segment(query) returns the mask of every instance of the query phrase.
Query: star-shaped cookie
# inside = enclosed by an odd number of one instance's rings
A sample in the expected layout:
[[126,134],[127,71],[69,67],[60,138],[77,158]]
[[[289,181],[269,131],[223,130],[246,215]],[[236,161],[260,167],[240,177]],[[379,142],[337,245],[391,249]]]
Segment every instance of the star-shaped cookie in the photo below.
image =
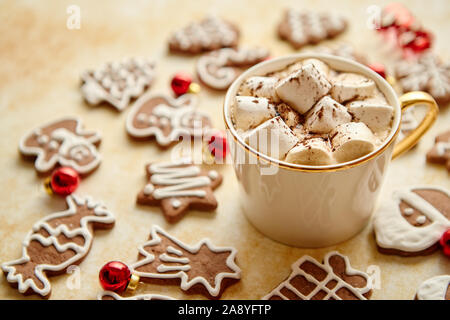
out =
[[154,206],[161,206],[164,216],[168,222],[174,223],[180,220],[189,209],[204,211],[211,211],[217,208],[218,203],[212,191],[222,183],[222,177],[216,170],[203,170],[199,167],[191,164],[189,160],[182,159],[176,162],[167,162],[150,164],[146,166],[146,170],[148,178],[148,182],[142,191],[138,194],[137,199],[138,204]]
[[449,130],[437,136],[435,140],[435,144],[431,150],[427,154],[426,158],[429,163],[441,164],[445,165],[448,171],[450,172],[450,130]]

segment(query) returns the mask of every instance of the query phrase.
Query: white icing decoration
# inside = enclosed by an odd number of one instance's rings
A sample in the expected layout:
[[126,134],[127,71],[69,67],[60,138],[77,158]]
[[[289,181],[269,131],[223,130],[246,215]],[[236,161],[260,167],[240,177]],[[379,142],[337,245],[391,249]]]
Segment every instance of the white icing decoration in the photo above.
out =
[[176,209],[178,209],[181,205],[182,204],[181,201],[177,200],[178,199],[173,199],[171,202],[172,207]]
[[417,300],[445,300],[446,293],[450,284],[450,275],[442,275],[440,276],[433,277],[423,282],[419,287],[417,291]]
[[152,194],[155,188],[154,187],[152,184],[147,184],[144,188],[143,192],[144,194],[144,195],[148,196]]
[[442,156],[446,154],[446,152],[450,151],[450,142],[439,142],[436,144],[436,148],[438,156]]
[[97,299],[99,300],[103,300],[103,297],[110,297],[114,299],[115,300],[177,300],[171,297],[157,294],[147,294],[137,295],[129,297],[123,297],[114,292],[108,291],[102,291],[97,295]]
[[165,254],[160,255],[159,258],[161,261],[166,262],[171,262],[176,263],[187,264],[189,263],[189,259],[184,257],[185,258],[179,258],[170,256],[164,253]]
[[153,194],[153,198],[157,199],[161,199],[175,197],[198,197],[202,198],[206,196],[206,191],[195,189],[196,188],[209,186],[211,182],[210,178],[205,176],[199,176],[200,172],[200,168],[196,166],[190,165],[183,167],[182,166],[186,162],[180,161],[179,162],[167,163],[161,163],[153,164],[148,167],[148,170],[151,175],[150,182],[155,185],[164,186],[154,190]]
[[[67,166],[72,168],[79,173],[84,174],[89,172],[96,168],[101,163],[101,157],[94,144],[99,142],[101,138],[97,132],[84,130],[80,119],[71,117],[68,117],[46,124],[24,136],[20,142],[19,149],[24,155],[36,155],[35,166],[36,170],[40,172],[47,172],[54,168],[58,162],[62,166]],[[54,129],[51,135],[51,139],[49,145],[50,150],[59,150],[52,155],[50,159],[46,159],[46,153],[44,149],[40,147],[31,146],[27,146],[26,142],[29,137],[42,129],[64,122],[65,121],[76,121],[75,134],[63,127]],[[86,164],[80,165],[77,160],[88,155],[93,159]],[[88,139],[83,135],[91,135]]]
[[147,115],[144,113],[139,113],[136,118],[140,123],[145,123],[147,120]]
[[[435,244],[440,238],[445,230],[450,229],[450,221],[434,207],[424,199],[411,191],[422,189],[435,190],[445,194],[449,197],[448,201],[450,201],[450,193],[446,190],[440,187],[428,186],[417,186],[394,192],[391,200],[384,203],[377,212],[374,218],[374,225],[377,243],[381,248],[395,249],[407,252],[418,252],[429,248]],[[402,200],[406,202],[420,212],[432,222],[424,227],[416,227],[410,224],[400,213],[399,205]]]
[[218,178],[219,176],[218,172],[214,170],[212,170],[208,172],[208,177],[212,180],[214,180]]
[[[93,235],[90,231],[89,223],[94,223],[110,224],[115,221],[113,214],[106,209],[101,202],[95,202],[89,197],[79,197],[75,195],[71,195],[65,198],[69,209],[62,212],[53,213],[38,221],[27,235],[23,243],[22,252],[22,256],[20,259],[8,262],[2,264],[2,269],[7,276],[7,281],[11,283],[17,283],[19,292],[23,293],[30,289],[42,296],[46,296],[50,293],[51,287],[50,283],[44,271],[54,272],[64,270],[69,266],[75,264],[87,254],[92,244]],[[27,249],[31,241],[38,241],[44,246],[52,246],[59,252],[64,252],[68,250],[73,250],[76,254],[67,260],[57,265],[41,264],[36,265],[34,271],[35,276],[43,283],[43,289],[31,278],[24,280],[22,274],[16,274],[16,270],[15,265],[20,265],[30,261],[28,254]],[[80,221],[80,227],[72,229],[67,225],[61,224],[54,228],[48,223],[53,220],[71,216],[77,213],[77,206],[85,205],[94,210],[95,215],[85,216]],[[80,246],[74,242],[68,242],[60,244],[57,237],[63,233],[67,238],[83,237],[84,243]],[[49,233],[49,237],[45,237],[36,232],[43,228]]]
[[412,208],[405,208],[404,211],[403,211],[405,215],[409,216],[413,214],[414,213],[414,209]]
[[47,135],[43,134],[38,136],[37,141],[40,145],[44,145],[49,142],[49,137]]
[[[237,251],[235,248],[227,247],[216,247],[212,245],[209,239],[204,239],[197,244],[196,246],[192,247],[186,245],[177,239],[168,234],[158,226],[153,226],[151,233],[151,240],[138,247],[139,252],[144,258],[130,267],[134,273],[141,277],[147,278],[168,279],[180,278],[181,282],[180,286],[182,290],[187,290],[196,284],[201,284],[206,288],[210,295],[215,297],[220,293],[221,287],[221,283],[224,278],[240,279],[241,270],[235,263],[235,259]],[[189,279],[185,271],[181,270],[176,273],[167,274],[163,273],[150,273],[138,271],[136,270],[138,267],[152,263],[155,259],[154,255],[145,250],[145,247],[150,246],[158,245],[162,240],[159,235],[166,237],[183,249],[193,254],[199,252],[200,248],[205,245],[212,251],[217,253],[226,252],[230,252],[230,255],[227,257],[226,264],[233,272],[223,272],[216,275],[213,287],[205,278],[198,276],[190,280]],[[169,248],[174,248],[169,246],[166,251],[169,252]],[[160,266],[159,264],[158,271]]]
[[[84,72],[81,76],[83,83],[81,90],[86,100],[92,105],[96,105],[105,100],[120,111],[126,108],[129,104],[132,98],[136,98],[143,94],[146,88],[150,86],[155,77],[154,64],[148,60],[138,60],[134,58],[125,59],[121,62],[115,62],[104,65],[100,69],[95,71],[92,76],[90,72]],[[124,83],[126,84],[125,89],[119,86]]]
[[416,221],[417,223],[422,225],[423,224],[426,222],[426,216],[422,215],[420,217],[419,215],[416,219]]
[[[159,145],[166,146],[175,141],[178,141],[182,136],[199,137],[203,136],[210,129],[209,125],[204,124],[204,129],[201,125],[196,128],[192,128],[190,124],[190,119],[210,119],[206,113],[196,110],[197,99],[195,95],[191,94],[185,94],[176,99],[171,98],[170,96],[146,94],[136,101],[127,117],[126,126],[127,132],[132,136],[140,138],[154,136]],[[159,105],[154,108],[149,120],[149,126],[144,128],[136,128],[133,123],[135,118],[140,112],[142,107],[149,101],[154,99],[164,99],[168,103]],[[170,125],[171,129],[170,133],[166,135],[163,131],[157,124],[157,118],[162,126],[166,126]]]
[[[333,298],[337,300],[343,300],[335,293],[341,288],[345,287],[362,300],[367,300],[363,295],[371,290],[371,280],[367,274],[352,268],[347,257],[337,252],[329,252],[324,259],[324,264],[321,264],[311,257],[307,255],[304,256],[295,262],[292,266],[292,272],[289,277],[270,293],[262,299],[267,300],[273,296],[278,296],[285,300],[290,300],[282,294],[281,290],[284,288],[288,289],[304,300],[309,300],[320,291],[326,292],[326,296],[322,300],[327,300]],[[355,275],[363,277],[366,281],[366,286],[362,288],[356,288],[345,282],[334,273],[329,261],[330,257],[335,255],[342,257],[345,260],[346,264],[345,274],[352,276]],[[290,284],[291,279],[299,275],[304,276],[309,281],[317,285],[307,296],[306,296],[299,292],[295,287]],[[320,282],[311,275],[300,268],[303,263],[307,261],[321,268],[326,270],[327,274],[326,278]],[[331,279],[337,282],[336,286],[331,289],[327,288],[326,285]]]
[[192,268],[191,267],[187,265],[185,266],[168,266],[164,265],[160,264],[162,265],[158,265],[157,270],[159,272],[163,272],[161,273],[172,271],[188,271]]
[[173,254],[180,256],[182,256],[183,255],[182,251],[175,248],[171,246],[168,246],[167,248],[167,252]]

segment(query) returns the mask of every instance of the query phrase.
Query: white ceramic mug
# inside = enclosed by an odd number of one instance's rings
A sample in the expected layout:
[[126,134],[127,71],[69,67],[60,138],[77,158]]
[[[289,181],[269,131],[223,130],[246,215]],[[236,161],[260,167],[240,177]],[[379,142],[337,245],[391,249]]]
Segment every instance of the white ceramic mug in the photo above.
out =
[[[228,89],[224,104],[224,119],[229,135],[230,151],[240,188],[239,192],[243,209],[248,219],[257,229],[270,238],[286,244],[302,247],[319,247],[332,245],[350,238],[363,229],[367,224],[375,207],[386,172],[391,159],[412,147],[429,128],[436,118],[438,111],[437,104],[431,96],[423,92],[410,92],[399,99],[393,89],[382,77],[363,65],[350,60],[334,56],[319,54],[295,54],[263,62],[247,70]],[[239,87],[244,80],[252,76],[259,76],[282,69],[291,63],[308,58],[314,58],[322,60],[335,70],[359,73],[373,80],[394,109],[394,118],[391,132],[383,144],[371,153],[352,161],[326,166],[312,166],[292,164],[272,158],[248,146],[238,134],[231,120],[231,110]],[[417,104],[424,104],[428,106],[428,112],[418,127],[402,141],[394,147],[400,124],[402,110]]]

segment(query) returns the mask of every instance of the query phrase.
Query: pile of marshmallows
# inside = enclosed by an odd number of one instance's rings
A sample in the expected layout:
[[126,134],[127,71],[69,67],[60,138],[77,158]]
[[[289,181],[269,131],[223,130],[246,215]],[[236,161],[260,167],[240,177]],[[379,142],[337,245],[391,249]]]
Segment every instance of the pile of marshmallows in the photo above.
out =
[[253,148],[271,157],[291,163],[309,165],[328,165],[350,161],[366,155],[383,143],[391,129],[393,117],[393,109],[387,102],[384,96],[378,89],[374,81],[358,74],[337,72],[318,59],[307,59],[290,65],[281,71],[270,73],[265,76],[256,76],[248,78],[240,87],[232,111],[232,118],[239,135]]

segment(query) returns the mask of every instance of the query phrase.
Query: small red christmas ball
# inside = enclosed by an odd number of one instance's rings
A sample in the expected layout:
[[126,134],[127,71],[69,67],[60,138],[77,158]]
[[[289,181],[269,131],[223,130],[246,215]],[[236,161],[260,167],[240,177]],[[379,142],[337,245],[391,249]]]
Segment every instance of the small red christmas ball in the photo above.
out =
[[380,63],[374,63],[369,65],[368,66],[368,67],[380,75],[381,77],[386,78],[386,70],[384,65]]
[[78,172],[73,169],[69,167],[60,167],[53,172],[50,181],[50,187],[52,192],[62,196],[66,196],[72,194],[78,187],[80,182],[80,178]]
[[432,34],[426,31],[420,30],[414,32],[414,38],[409,42],[404,45],[404,48],[408,48],[412,50],[414,53],[419,54],[426,50],[430,48],[432,44]]
[[131,277],[131,272],[127,265],[119,261],[111,261],[106,264],[102,267],[100,271],[99,276],[100,283],[103,288],[108,291],[113,291],[119,293],[125,291],[130,281]]
[[190,75],[182,72],[176,74],[173,78],[171,82],[171,87],[176,96],[179,96],[184,94],[187,93],[192,82],[192,79]]
[[213,134],[208,142],[208,149],[210,153],[214,156],[216,160],[223,159],[221,160],[226,159],[228,146],[227,145],[227,140],[226,133],[222,131],[218,131]]
[[446,230],[448,231],[445,231],[440,239],[440,244],[443,248],[443,250],[444,254],[448,257],[450,257],[450,229]]

